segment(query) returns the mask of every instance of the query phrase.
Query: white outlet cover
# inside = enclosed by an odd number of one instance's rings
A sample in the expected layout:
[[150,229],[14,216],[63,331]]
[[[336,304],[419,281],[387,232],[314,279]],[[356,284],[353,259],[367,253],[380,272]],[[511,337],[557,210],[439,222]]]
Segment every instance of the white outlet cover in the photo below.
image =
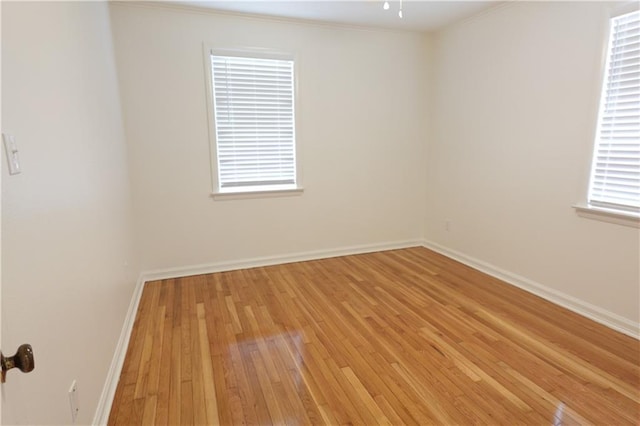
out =
[[68,392],[70,404],[71,413],[72,421],[75,425],[75,423],[79,410],[77,396],[77,384],[75,379],[71,385]]
[[5,150],[9,168],[9,174],[13,175],[21,173],[18,151],[14,136],[8,133],[3,133],[3,141],[5,146]]

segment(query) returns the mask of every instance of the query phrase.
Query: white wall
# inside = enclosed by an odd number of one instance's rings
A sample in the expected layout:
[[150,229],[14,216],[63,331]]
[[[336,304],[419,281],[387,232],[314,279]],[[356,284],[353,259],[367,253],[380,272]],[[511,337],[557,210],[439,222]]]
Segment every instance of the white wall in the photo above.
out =
[[[571,204],[584,200],[594,134],[609,5],[602,3],[546,2],[512,3],[438,33],[434,41],[433,131],[428,146],[426,239],[606,310],[637,324],[639,315],[640,254],[638,229],[581,218],[575,214]],[[450,232],[445,230],[445,220],[450,220]]]
[[[4,3],[2,7],[2,130],[16,134],[24,172],[12,178],[2,171],[3,349],[9,354],[23,341],[34,344],[37,369],[27,377],[13,371],[3,388],[3,423],[62,424],[70,422],[66,391],[72,379],[79,379],[81,423],[88,423],[94,412],[138,270],[131,239],[135,232],[145,270],[410,240],[423,238],[638,322],[639,230],[578,218],[570,206],[584,195],[592,141],[607,7],[598,3],[513,3],[443,31],[435,37],[433,62],[428,36],[259,19],[158,7],[112,4],[110,8],[128,144],[125,148],[107,7],[101,3]],[[268,47],[296,53],[299,73],[298,126],[305,193],[299,197],[222,201],[212,201],[202,42],[225,47]],[[133,226],[125,149],[128,153],[136,220]]]
[[[54,3],[2,2],[2,131],[14,133],[18,144],[23,170],[21,175],[7,176],[6,159],[2,157],[2,276],[3,352],[10,356],[21,343],[32,343],[35,354],[35,370],[28,375],[10,370],[7,383],[2,386],[3,424],[70,424],[71,420],[67,391],[73,379],[77,379],[80,411],[78,425],[91,422],[113,354],[135,281],[132,271],[137,271],[132,249],[132,219],[124,140],[107,5],[103,3]],[[122,265],[130,261],[130,272]]]
[[[426,97],[426,58],[423,35],[364,30],[225,15],[168,8],[114,4],[110,6],[130,158],[137,230],[143,269],[157,269],[372,244],[421,239],[424,181],[422,171]],[[215,201],[210,197],[211,187],[203,41],[222,47],[264,47],[292,52],[297,56],[298,74],[297,134],[301,148],[304,194],[298,197]]]

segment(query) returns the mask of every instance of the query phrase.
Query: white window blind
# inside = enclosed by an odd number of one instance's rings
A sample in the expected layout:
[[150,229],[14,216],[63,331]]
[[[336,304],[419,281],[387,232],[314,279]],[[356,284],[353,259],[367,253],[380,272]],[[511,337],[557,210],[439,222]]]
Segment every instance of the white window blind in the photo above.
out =
[[295,187],[296,181],[294,106],[294,64],[292,60],[271,59],[231,56],[221,56],[212,54],[211,59],[215,120],[218,184],[220,190],[231,189],[275,187]]
[[612,18],[607,63],[603,87],[589,191],[589,203],[598,206],[640,213],[640,10]]

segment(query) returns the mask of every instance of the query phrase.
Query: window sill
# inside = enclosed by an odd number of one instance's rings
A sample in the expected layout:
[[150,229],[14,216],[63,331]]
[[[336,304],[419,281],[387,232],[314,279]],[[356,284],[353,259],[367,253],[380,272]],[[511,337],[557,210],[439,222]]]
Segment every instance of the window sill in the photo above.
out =
[[294,188],[277,188],[269,189],[265,188],[257,189],[235,189],[231,191],[229,190],[220,192],[220,191],[212,193],[212,198],[215,200],[226,200],[245,199],[266,198],[283,197],[298,196],[302,194],[305,188],[300,187],[296,187]]
[[640,228],[640,215],[629,212],[606,208],[594,206],[584,203],[586,204],[578,204],[573,206],[577,214],[582,217],[631,227]]

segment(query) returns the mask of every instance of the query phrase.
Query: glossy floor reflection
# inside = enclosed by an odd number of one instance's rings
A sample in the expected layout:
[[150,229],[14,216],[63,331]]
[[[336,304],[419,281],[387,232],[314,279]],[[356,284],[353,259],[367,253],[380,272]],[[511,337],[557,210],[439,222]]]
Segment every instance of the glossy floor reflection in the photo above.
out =
[[408,249],[152,282],[146,285],[111,414],[110,424],[480,424],[574,425],[578,424],[637,425],[640,419],[640,342],[634,340],[423,248]]

